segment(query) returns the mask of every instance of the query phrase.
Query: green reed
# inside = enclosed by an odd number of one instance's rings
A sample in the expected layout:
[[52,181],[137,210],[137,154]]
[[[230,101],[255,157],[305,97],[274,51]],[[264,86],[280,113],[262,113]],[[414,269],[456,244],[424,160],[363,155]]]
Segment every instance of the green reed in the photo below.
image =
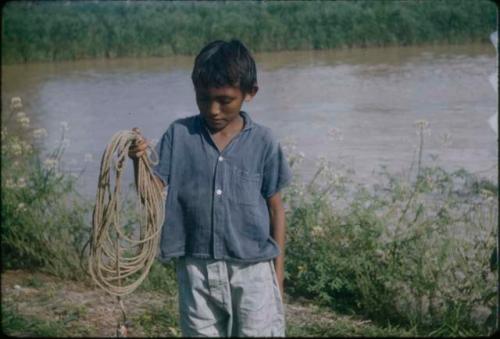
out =
[[468,0],[376,1],[236,1],[197,2],[193,1],[55,1],[34,2],[29,1],[9,2],[3,7],[2,26],[2,63],[12,63],[100,58],[162,56],[197,53],[204,44],[216,39],[240,38],[253,52],[289,50],[329,49],[336,48],[419,44],[426,43],[459,43],[475,41],[488,41],[489,36],[496,28],[496,8],[494,3],[487,0],[473,1]]

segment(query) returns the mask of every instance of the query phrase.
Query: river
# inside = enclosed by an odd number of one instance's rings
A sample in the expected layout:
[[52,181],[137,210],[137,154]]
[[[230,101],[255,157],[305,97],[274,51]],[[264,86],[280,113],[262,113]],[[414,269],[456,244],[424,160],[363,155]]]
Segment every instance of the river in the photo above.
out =
[[[496,182],[498,167],[497,136],[488,124],[488,119],[497,112],[498,97],[487,78],[497,68],[495,50],[492,44],[466,44],[379,48],[360,48],[343,50],[279,52],[256,54],[259,89],[257,96],[244,107],[254,121],[270,127],[283,144],[295,144],[295,152],[303,152],[304,158],[298,170],[307,179],[314,172],[319,156],[355,170],[355,181],[370,183],[376,180],[372,172],[384,165],[393,172],[409,168],[418,142],[415,121],[426,120],[429,124],[425,134],[423,165],[437,163],[450,170],[464,168]],[[139,126],[148,139],[158,140],[169,124],[176,119],[197,113],[190,74],[194,57],[178,56],[165,58],[94,60],[2,66],[2,109],[6,109],[11,97],[20,96],[33,126],[45,128],[49,134],[43,145],[49,150],[60,140],[61,122],[68,122],[68,143],[64,157],[64,167],[75,174],[85,169],[78,185],[85,195],[91,197],[95,195],[100,157],[106,144],[116,131]]]

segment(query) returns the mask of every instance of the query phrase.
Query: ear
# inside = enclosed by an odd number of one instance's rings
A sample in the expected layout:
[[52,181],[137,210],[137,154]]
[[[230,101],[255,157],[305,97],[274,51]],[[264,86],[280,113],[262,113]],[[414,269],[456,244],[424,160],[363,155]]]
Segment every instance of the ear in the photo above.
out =
[[245,94],[245,99],[243,99],[247,102],[251,101],[253,97],[257,94],[259,88],[256,84],[254,87],[253,85],[251,92]]

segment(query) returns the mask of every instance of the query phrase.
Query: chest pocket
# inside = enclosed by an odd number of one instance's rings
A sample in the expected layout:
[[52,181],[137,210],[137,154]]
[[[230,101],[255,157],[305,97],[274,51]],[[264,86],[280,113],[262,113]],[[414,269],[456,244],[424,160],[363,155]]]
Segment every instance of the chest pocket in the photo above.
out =
[[231,191],[230,199],[240,204],[251,205],[255,206],[259,204],[260,194],[261,179],[261,175],[257,173],[252,173],[231,165],[229,165],[228,168],[230,181]]

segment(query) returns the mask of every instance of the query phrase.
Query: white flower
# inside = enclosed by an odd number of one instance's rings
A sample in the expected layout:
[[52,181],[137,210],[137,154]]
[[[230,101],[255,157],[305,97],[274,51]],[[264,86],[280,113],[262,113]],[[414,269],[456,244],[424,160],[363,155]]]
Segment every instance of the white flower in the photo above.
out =
[[32,149],[32,145],[24,141],[21,141],[20,144],[24,152],[29,153]]
[[5,185],[7,188],[11,188],[15,187],[15,183],[13,179],[9,178],[10,179],[6,179]]
[[415,121],[416,130],[416,134],[419,135],[422,133],[422,134],[430,136],[431,135],[431,131],[429,127],[429,122],[426,120],[422,120],[424,119]]
[[38,128],[33,131],[33,137],[36,139],[38,139],[46,137],[48,134],[46,129],[42,128]]
[[24,112],[19,112],[16,114],[16,118],[19,122],[19,120],[24,118],[26,117],[26,113]]
[[19,211],[26,211],[27,209],[25,204],[23,203],[19,203],[16,210]]
[[28,128],[30,124],[30,118],[25,116],[26,117],[18,118],[17,120],[20,125],[24,128]]
[[64,121],[63,121],[59,124],[61,124],[61,129],[62,127],[63,131],[68,131],[69,127],[69,126],[68,122]]
[[18,179],[17,182],[17,187],[22,188],[26,187],[26,181],[24,177],[22,177]]
[[23,150],[21,144],[17,143],[12,143],[11,146],[11,150],[14,156],[15,155],[21,155]]
[[12,98],[11,99],[10,108],[13,110],[17,109],[21,109],[23,107],[21,98],[19,97],[14,97]]
[[43,167],[49,171],[55,169],[58,164],[58,160],[56,159],[48,158],[43,161]]
[[324,230],[321,226],[317,225],[312,227],[311,233],[314,237],[318,237],[324,235]]
[[91,153],[86,153],[84,156],[84,162],[91,162],[93,161],[93,157]]
[[417,120],[413,123],[415,124],[417,128],[423,129],[428,127],[429,126],[429,122],[427,120],[423,119],[419,120]]
[[455,273],[454,271],[455,278],[460,281],[464,280],[466,276],[465,275],[462,271],[456,271]]

